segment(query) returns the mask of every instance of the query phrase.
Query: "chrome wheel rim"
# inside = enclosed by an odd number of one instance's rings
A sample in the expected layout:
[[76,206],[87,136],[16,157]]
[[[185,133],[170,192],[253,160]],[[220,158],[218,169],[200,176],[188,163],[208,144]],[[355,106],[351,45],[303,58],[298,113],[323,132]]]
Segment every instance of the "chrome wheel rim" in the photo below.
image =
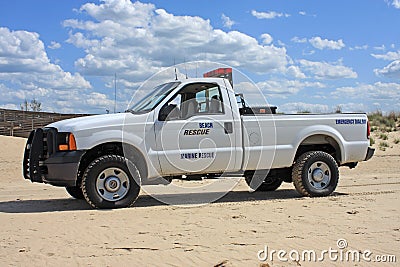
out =
[[129,190],[130,184],[128,175],[120,168],[112,167],[113,168],[108,168],[102,171],[98,176],[96,182],[96,188],[99,195],[105,200],[113,202],[120,200],[125,197]]
[[326,163],[321,161],[316,161],[318,162],[313,163],[308,170],[308,180],[310,185],[314,188],[318,190],[320,190],[324,189],[328,187],[331,179],[331,171],[329,167]]

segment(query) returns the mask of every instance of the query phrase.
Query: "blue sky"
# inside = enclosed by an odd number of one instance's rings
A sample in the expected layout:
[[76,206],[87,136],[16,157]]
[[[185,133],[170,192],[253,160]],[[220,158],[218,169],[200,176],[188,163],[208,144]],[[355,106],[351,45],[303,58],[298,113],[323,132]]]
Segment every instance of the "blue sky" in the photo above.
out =
[[333,112],[339,105],[344,112],[400,111],[400,13],[400,0],[305,1],[238,1],[234,2],[214,1],[149,1],[133,2],[126,0],[86,1],[76,0],[15,0],[0,2],[0,107],[19,109],[24,100],[38,99],[46,111],[67,112],[103,113],[114,108],[114,91],[113,86],[114,72],[118,77],[117,111],[122,111],[126,108],[137,87],[154,74],[177,62],[204,60],[219,62],[233,67],[247,75],[260,89],[270,104],[277,105],[279,111],[289,113],[307,110],[314,112]]

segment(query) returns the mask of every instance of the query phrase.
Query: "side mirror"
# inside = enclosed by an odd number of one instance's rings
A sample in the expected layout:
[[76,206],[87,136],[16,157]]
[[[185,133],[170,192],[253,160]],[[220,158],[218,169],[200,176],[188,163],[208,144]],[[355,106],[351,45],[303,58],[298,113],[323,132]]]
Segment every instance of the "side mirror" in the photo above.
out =
[[175,119],[179,118],[179,112],[177,106],[178,105],[170,104],[169,105],[163,106],[160,110],[158,117],[159,122],[160,121],[164,121],[168,120]]

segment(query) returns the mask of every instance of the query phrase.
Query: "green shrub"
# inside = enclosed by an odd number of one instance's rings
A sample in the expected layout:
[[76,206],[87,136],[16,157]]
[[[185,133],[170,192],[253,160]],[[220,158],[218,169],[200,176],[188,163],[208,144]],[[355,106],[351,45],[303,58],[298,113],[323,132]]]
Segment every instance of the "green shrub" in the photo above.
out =
[[299,114],[309,114],[313,113],[309,110],[300,110],[296,112]]
[[388,140],[388,138],[387,134],[381,133],[379,137],[380,139],[384,140]]
[[396,122],[399,117],[399,114],[397,114],[393,111],[391,111],[388,115],[387,117],[391,120],[395,121]]
[[387,150],[385,149],[388,148],[389,146],[390,145],[386,142],[380,142],[379,145],[379,149],[383,151]]
[[386,142],[380,142],[379,145],[379,147],[385,147],[385,148],[389,147],[389,144]]
[[368,116],[371,126],[371,127],[380,129],[383,131],[391,132],[392,130],[396,128],[396,122],[399,117],[395,112],[388,113],[390,114],[386,116],[383,115],[381,111],[377,111],[375,112],[368,115]]
[[397,144],[399,144],[400,143],[400,139],[399,138],[395,138],[397,139],[394,139],[394,143]]
[[374,145],[375,144],[375,140],[371,137],[370,138],[370,146]]

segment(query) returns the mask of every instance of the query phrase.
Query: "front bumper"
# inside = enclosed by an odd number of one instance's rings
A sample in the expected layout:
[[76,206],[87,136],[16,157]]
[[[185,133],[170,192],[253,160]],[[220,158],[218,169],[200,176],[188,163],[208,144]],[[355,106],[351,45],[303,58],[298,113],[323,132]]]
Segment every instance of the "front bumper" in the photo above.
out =
[[44,183],[48,183],[57,186],[74,186],[76,185],[79,163],[85,151],[57,151],[57,137],[56,139],[57,130],[53,128],[45,128],[32,131],[27,141],[24,154],[23,169],[23,174],[25,179],[29,179],[33,182]]
[[367,153],[365,158],[364,161],[369,161],[367,160],[371,159],[374,154],[375,150],[374,148],[368,147]]
[[43,182],[58,186],[74,186],[76,185],[79,163],[84,151],[71,151],[67,152],[58,152],[46,160],[44,162],[44,166],[47,167],[47,173],[43,177]]

